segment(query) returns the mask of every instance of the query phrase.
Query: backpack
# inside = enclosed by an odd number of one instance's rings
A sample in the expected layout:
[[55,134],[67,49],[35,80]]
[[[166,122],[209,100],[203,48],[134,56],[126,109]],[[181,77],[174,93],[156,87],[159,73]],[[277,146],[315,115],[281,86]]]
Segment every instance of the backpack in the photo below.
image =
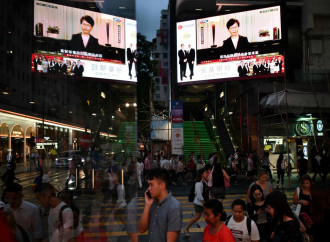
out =
[[209,195],[210,189],[208,185],[209,184],[207,184],[204,182],[202,182],[203,186],[203,190],[202,195],[204,199],[204,203],[205,202],[209,200]]
[[253,166],[254,168],[258,168],[258,164],[259,166],[258,161],[258,157],[256,155],[252,155]]
[[188,196],[188,200],[189,202],[193,202],[194,201],[195,193],[195,187],[196,181],[192,186],[190,190],[190,192]]
[[[246,222],[246,224],[249,236],[251,237],[251,225],[252,221],[251,219],[247,217]],[[228,223],[232,216],[231,214],[230,216],[228,216],[225,222],[226,227]]]
[[67,205],[63,205],[60,209],[59,214],[59,218],[57,226],[58,224],[58,228],[62,227],[63,225],[63,212],[66,208],[70,208],[70,206],[66,204]]
[[[208,201],[209,199],[209,188],[207,184],[203,182],[202,181],[203,186],[203,190],[202,195],[204,199],[204,201]],[[190,202],[193,202],[195,197],[195,189],[196,181],[191,188],[188,198],[189,203]]]

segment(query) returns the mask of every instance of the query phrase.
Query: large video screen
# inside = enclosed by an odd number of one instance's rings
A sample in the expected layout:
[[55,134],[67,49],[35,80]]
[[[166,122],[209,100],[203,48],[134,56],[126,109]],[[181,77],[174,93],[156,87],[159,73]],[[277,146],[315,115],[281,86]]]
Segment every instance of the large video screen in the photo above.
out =
[[34,5],[34,50],[32,56],[32,72],[48,74],[52,73],[81,78],[98,78],[106,80],[115,80],[133,82],[137,81],[136,75],[137,49],[137,29],[135,20],[128,19],[92,11],[81,9],[35,0]]
[[198,83],[248,79],[274,77],[284,75],[284,54],[282,45],[281,8],[279,5],[270,7],[228,14],[212,17],[187,21],[177,23],[177,56],[178,84],[194,84]]

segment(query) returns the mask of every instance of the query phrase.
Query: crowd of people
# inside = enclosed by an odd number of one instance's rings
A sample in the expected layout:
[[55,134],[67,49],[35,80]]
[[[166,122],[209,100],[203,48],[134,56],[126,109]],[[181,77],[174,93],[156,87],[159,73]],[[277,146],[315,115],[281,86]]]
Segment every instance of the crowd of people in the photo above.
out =
[[[292,209],[285,194],[279,190],[278,184],[283,181],[283,174],[279,171],[277,186],[273,188],[273,183],[269,169],[269,153],[265,152],[259,157],[254,151],[243,156],[238,150],[228,158],[228,164],[220,160],[217,153],[211,153],[206,163],[201,156],[192,152],[186,165],[183,158],[173,154],[169,160],[165,155],[153,156],[148,152],[143,158],[131,158],[118,162],[114,156],[110,157],[105,172],[108,181],[105,185],[103,203],[114,205],[112,217],[119,214],[132,241],[138,241],[138,232],[143,233],[148,232],[148,241],[177,241],[182,230],[184,236],[191,236],[189,229],[203,216],[207,225],[204,229],[202,241],[328,241],[330,237],[327,232],[330,222],[330,195],[328,187],[313,184],[312,178],[303,171],[308,170],[301,166],[303,157],[298,153],[300,186],[294,191]],[[1,237],[9,239],[5,241],[45,241],[79,241],[107,241],[106,227],[93,225],[105,223],[105,209],[102,205],[98,214],[91,215],[91,207],[83,212],[83,223],[80,219],[80,212],[73,202],[73,195],[67,188],[60,192],[52,185],[48,172],[41,169],[40,174],[34,182],[38,184],[32,189],[41,207],[23,200],[23,188],[14,173],[15,167],[9,167],[7,174],[1,177],[5,185],[0,208]],[[191,185],[188,200],[193,203],[194,215],[183,227],[183,213],[181,203],[171,194],[170,186],[179,184],[183,186]],[[246,192],[246,200],[236,199],[231,204],[231,215],[228,216],[223,207],[227,189],[242,180],[236,179],[242,174],[246,175],[246,182],[250,183]],[[280,154],[276,165],[276,169],[290,171],[290,155]],[[138,219],[137,204],[139,189],[147,188],[144,194],[144,209],[141,215]],[[75,175],[74,170],[69,176]],[[41,221],[46,217],[48,221]]]

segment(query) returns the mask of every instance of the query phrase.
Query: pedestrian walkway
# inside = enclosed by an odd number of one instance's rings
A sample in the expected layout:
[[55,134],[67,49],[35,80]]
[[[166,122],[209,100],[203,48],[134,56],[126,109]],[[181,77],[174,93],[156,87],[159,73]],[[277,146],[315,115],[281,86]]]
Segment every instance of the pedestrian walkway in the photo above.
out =
[[[114,204],[111,199],[102,192],[101,189],[97,189],[94,194],[83,193],[74,198],[74,202],[79,208],[82,214],[79,219],[85,218],[82,221],[90,221],[91,218],[102,218],[102,220],[89,223],[88,226],[97,228],[101,227],[105,229],[106,235],[110,240],[108,241],[127,241],[129,238],[126,229],[125,221],[126,217],[124,209],[118,209],[118,204]],[[190,221],[193,216],[194,207],[192,203],[188,201],[188,194],[191,186],[171,186],[172,193],[181,204],[183,211],[183,227]],[[240,186],[231,185],[227,192],[226,198],[223,203],[227,215],[231,215],[231,203],[238,198],[245,200],[247,188],[251,182],[246,182],[244,176],[242,176]],[[17,176],[22,182],[24,197],[24,199],[33,203],[38,204],[36,197],[31,188],[34,178],[38,176],[40,172],[34,171],[30,172],[26,172],[18,173]],[[65,182],[69,175],[69,169],[51,169],[49,172],[51,182],[59,191],[64,188]],[[185,238],[182,230],[181,232],[179,241],[201,241],[204,228],[206,224],[202,215],[201,219],[190,228],[191,238]],[[299,184],[299,180],[296,173],[293,173],[290,179],[291,186],[287,189],[288,183],[288,177],[285,177],[285,189],[283,189],[288,198],[289,204],[292,204],[292,199],[294,190]],[[141,216],[144,208],[144,201],[143,192],[140,190],[137,206],[137,217]],[[147,237],[147,233],[139,234],[139,241],[145,241]],[[276,187],[276,181],[272,182],[272,183],[275,189]],[[276,173],[273,174],[275,179],[277,178]],[[89,235],[92,236],[96,234],[94,233]],[[84,226],[88,225],[85,222]]]
[[[128,241],[128,235],[126,231],[125,218],[126,214],[117,210],[117,204],[113,204],[99,189],[95,194],[83,194],[74,200],[74,202],[80,209],[83,214],[84,220],[89,221],[90,218],[102,218],[101,222],[99,221],[88,223],[89,226],[97,228],[100,227],[105,228],[106,236],[111,239],[111,241]],[[24,199],[36,204],[38,203],[31,189],[32,182],[34,177],[38,176],[38,172],[31,172],[26,173],[21,173],[17,175],[22,182],[24,190]],[[184,234],[181,230],[180,241],[196,241],[201,239],[204,228],[206,225],[203,216],[199,221],[192,226],[190,230],[191,236],[190,238],[184,238]],[[185,194],[180,196],[175,196],[182,205],[183,213],[183,227],[187,224],[193,216],[194,207],[192,203],[188,201],[188,198]],[[68,169],[58,170],[53,169],[48,173],[53,184],[60,190],[64,185],[65,181],[68,176]],[[229,216],[231,213],[231,203],[238,198],[245,200],[246,192],[242,192],[235,194],[228,194],[223,204],[226,212]],[[138,197],[137,210],[138,218],[142,214],[144,207],[144,197]],[[285,191],[288,197],[289,203],[292,203],[293,191]],[[147,238],[147,233],[139,234],[139,241],[143,241]],[[91,213],[86,216],[83,212],[89,209]],[[82,224],[85,226],[88,224]],[[173,193],[178,193],[177,191]]]

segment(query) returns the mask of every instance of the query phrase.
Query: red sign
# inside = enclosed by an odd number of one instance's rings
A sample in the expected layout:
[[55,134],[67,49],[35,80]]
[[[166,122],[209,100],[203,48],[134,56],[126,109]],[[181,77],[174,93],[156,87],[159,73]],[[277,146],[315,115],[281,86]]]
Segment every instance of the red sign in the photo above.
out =
[[79,138],[79,142],[80,146],[84,148],[88,148],[91,144],[91,137],[89,133],[83,133]]

